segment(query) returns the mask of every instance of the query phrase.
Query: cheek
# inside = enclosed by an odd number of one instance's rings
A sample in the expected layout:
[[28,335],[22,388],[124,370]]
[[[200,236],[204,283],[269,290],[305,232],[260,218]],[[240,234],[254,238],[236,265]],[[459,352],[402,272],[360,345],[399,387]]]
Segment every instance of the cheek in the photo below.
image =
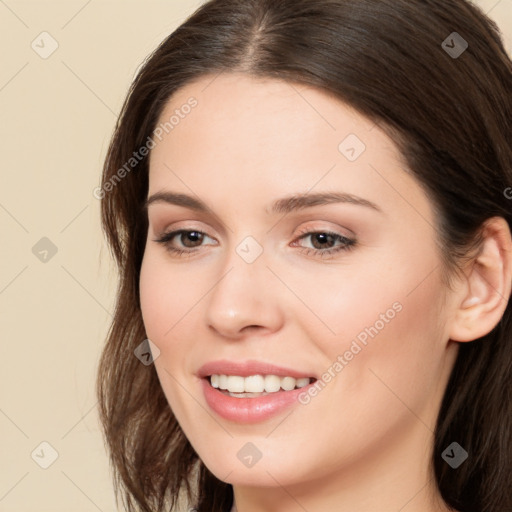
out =
[[140,298],[141,310],[144,324],[148,337],[159,345],[158,341],[172,325],[169,319],[165,318],[164,311],[168,309],[172,310],[173,304],[168,303],[172,295],[166,292],[165,279],[159,271],[158,265],[151,264],[150,258],[145,257],[141,268],[140,283]]
[[431,272],[438,265],[433,253],[430,258],[425,250],[422,255],[411,255],[402,261],[396,258],[387,264],[384,258],[358,272],[351,272],[349,268],[335,269],[329,274],[316,274],[315,279],[295,283],[298,296],[307,297],[308,306],[322,322],[308,314],[300,320],[302,327],[325,356],[324,374],[331,384],[327,384],[350,410],[358,410],[369,418],[379,416],[378,410],[386,418],[393,409],[398,414],[403,408],[403,401],[412,407],[423,408],[436,383],[442,381],[444,346],[442,323],[442,286],[439,271]]
[[[402,421],[414,422],[418,419],[409,411],[414,411],[430,423],[431,414],[427,412],[434,404],[433,396],[434,390],[443,379],[443,362],[444,348],[438,312],[439,290],[434,277],[433,283],[426,283],[409,295],[398,288],[389,291],[358,298],[353,294],[350,302],[344,303],[346,320],[337,322],[338,341],[323,347],[333,362],[341,355],[343,368],[335,380],[333,391],[350,411],[357,411],[367,426],[366,435],[376,435],[382,429],[392,429]],[[359,427],[349,422],[345,425],[355,437],[362,433],[350,429]]]
[[142,315],[148,337],[163,341],[171,338],[174,330],[186,316],[198,299],[197,297],[201,290],[200,282],[197,277],[186,271],[169,271],[169,265],[165,259],[151,251],[147,251],[142,262],[140,277],[140,298]]
[[194,287],[191,283],[189,277],[179,272],[170,272],[168,263],[159,254],[147,249],[142,263],[139,283],[141,311],[147,336],[160,350],[160,356],[153,362],[164,393],[170,406],[179,422],[188,416],[185,412],[190,406],[188,395],[183,395],[182,389],[179,384],[184,382],[183,373],[187,371],[191,345],[190,339],[179,335],[184,332],[179,330],[186,322],[186,316],[195,302],[194,297]]
[[[363,347],[371,340],[390,332],[391,328],[414,332],[421,329],[419,324],[424,321],[429,309],[426,305],[435,298],[429,293],[425,294],[421,290],[416,294],[408,294],[413,288],[414,277],[410,278],[404,275],[380,274],[380,270],[376,271],[367,267],[361,271],[351,267],[332,268],[327,271],[324,269],[310,274],[288,270],[286,274],[282,271],[283,278],[300,302],[290,295],[286,300],[286,308],[294,322],[298,322],[310,340],[321,345],[324,351],[332,357],[349,349],[352,341],[357,339]],[[395,337],[394,343],[404,341],[404,336]],[[285,308],[282,303],[275,306]]]

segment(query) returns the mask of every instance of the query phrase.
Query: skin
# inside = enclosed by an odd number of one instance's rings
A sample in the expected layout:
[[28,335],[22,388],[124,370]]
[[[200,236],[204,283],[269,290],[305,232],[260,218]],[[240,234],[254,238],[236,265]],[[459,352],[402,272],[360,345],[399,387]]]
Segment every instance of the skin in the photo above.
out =
[[[436,418],[459,345],[453,339],[476,339],[479,327],[491,330],[507,303],[501,300],[483,311],[490,294],[485,285],[474,287],[466,275],[449,290],[443,281],[433,210],[424,190],[407,171],[394,143],[379,127],[327,93],[301,85],[225,73],[215,78],[207,75],[176,92],[160,118],[165,121],[193,95],[199,103],[150,153],[149,195],[173,191],[201,199],[210,209],[205,213],[155,200],[148,208],[149,227],[140,280],[141,309],[148,336],[161,352],[154,363],[165,395],[186,436],[210,471],[218,478],[232,484],[239,512],[325,510],[428,512],[449,510],[440,498],[429,466]],[[349,349],[354,338],[398,302],[402,308],[307,405],[298,404],[266,421],[243,425],[220,418],[207,406],[196,371],[206,362],[221,359],[241,361],[254,359],[298,369],[319,377]],[[315,206],[283,215],[270,213],[270,204],[281,197],[321,192],[345,192],[374,203],[381,211],[348,202]],[[194,251],[179,257],[154,239],[177,228],[204,232],[203,241],[178,235],[167,246]],[[326,256],[319,253],[342,243],[336,238],[332,245],[305,233],[331,231],[357,241],[350,249]],[[348,134],[356,134],[367,149],[352,163],[337,148]],[[257,240],[264,252],[252,263],[245,262],[235,250],[248,235]],[[491,250],[497,246],[510,250],[510,233],[497,221],[497,234],[488,245],[491,260],[506,253]],[[490,272],[488,280],[508,298],[510,291],[510,256],[501,274]],[[238,458],[236,453],[249,441],[263,454],[261,460],[249,469]],[[488,324],[476,321],[486,312]],[[467,302],[477,292],[476,302]]]

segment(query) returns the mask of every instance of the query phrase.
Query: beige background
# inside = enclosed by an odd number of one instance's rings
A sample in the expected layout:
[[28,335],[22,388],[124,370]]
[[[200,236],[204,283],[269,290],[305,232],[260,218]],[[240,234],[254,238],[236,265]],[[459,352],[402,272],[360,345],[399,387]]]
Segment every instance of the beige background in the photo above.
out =
[[[0,36],[3,56],[0,69],[1,163],[0,216],[1,236],[0,304],[2,347],[0,401],[0,512],[87,512],[116,510],[108,462],[98,424],[94,388],[96,367],[113,307],[115,276],[99,226],[99,201],[93,197],[109,138],[129,84],[143,58],[201,4],[201,0],[131,1],[82,0],[72,1],[28,1],[0,0]],[[476,2],[497,21],[504,33],[508,50],[512,51],[512,0],[481,0]],[[52,449],[40,443],[48,442],[59,455],[46,470],[38,465],[51,462]],[[47,242],[38,242],[46,236],[58,251],[53,256]],[[39,56],[50,50],[57,43],[59,48],[47,58]]]

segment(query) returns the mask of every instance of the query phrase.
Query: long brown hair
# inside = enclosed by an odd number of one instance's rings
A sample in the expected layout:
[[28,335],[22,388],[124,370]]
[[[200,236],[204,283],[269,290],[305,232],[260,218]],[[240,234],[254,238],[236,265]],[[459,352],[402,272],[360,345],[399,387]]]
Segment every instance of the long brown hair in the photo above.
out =
[[[506,192],[512,184],[512,64],[505,51],[497,27],[476,7],[465,0],[212,0],[204,4],[156,49],[140,70],[125,101],[106,158],[99,196],[102,200],[102,225],[120,272],[115,313],[98,369],[97,391],[100,416],[114,474],[115,489],[129,511],[158,512],[176,507],[179,493],[184,492],[200,512],[223,512],[232,505],[233,487],[215,478],[198,458],[178,424],[163,393],[153,365],[143,365],[133,351],[146,338],[139,302],[139,274],[148,227],[143,205],[148,191],[148,157],[141,158],[127,169],[126,164],[138,149],[147,146],[164,106],[176,90],[206,74],[239,71],[258,77],[274,77],[324,89],[358,110],[392,135],[412,172],[435,206],[441,247],[447,269],[456,269],[458,259],[465,254],[486,219],[501,215],[512,227],[512,201]],[[503,512],[512,510],[512,302],[494,331],[478,341],[462,344],[442,403],[435,431],[433,465],[439,491],[448,505],[462,512]],[[444,462],[440,453],[455,440],[470,454],[470,459],[455,471]]]

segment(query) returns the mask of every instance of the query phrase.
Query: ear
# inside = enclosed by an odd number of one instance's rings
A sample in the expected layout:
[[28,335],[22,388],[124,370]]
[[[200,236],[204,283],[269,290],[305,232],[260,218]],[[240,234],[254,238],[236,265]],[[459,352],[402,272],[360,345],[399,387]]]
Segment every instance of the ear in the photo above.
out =
[[482,244],[478,253],[467,266],[465,287],[461,288],[460,298],[451,328],[450,339],[460,342],[473,341],[491,332],[501,319],[504,313],[511,294],[512,282],[512,243],[510,229],[504,218],[494,217],[485,222],[482,227]]

